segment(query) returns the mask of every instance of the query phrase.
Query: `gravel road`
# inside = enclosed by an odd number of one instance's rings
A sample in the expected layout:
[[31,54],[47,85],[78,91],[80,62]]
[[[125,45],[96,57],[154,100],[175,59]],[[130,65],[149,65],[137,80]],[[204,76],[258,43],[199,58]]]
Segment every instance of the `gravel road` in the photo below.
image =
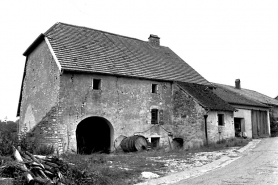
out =
[[206,185],[266,185],[273,185],[278,184],[278,137],[274,138],[266,138],[261,141],[254,149],[244,152],[242,157],[238,159],[226,166],[222,168],[218,169],[197,177],[181,181],[174,185],[193,185],[197,184]]

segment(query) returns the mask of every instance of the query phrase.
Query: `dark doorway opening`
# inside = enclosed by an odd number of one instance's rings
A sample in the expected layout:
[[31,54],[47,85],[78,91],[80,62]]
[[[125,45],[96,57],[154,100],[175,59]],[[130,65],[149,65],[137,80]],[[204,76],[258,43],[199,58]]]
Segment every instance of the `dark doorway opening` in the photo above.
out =
[[241,121],[242,123],[242,118],[234,118],[234,123],[235,133],[235,137],[241,137],[242,128]]
[[111,124],[105,119],[101,117],[90,117],[81,121],[78,125],[76,130],[77,148],[77,153],[81,154],[102,153],[108,153],[110,152],[111,144],[111,140],[113,132]]
[[174,138],[172,142],[173,144],[173,148],[176,149],[182,149],[184,144],[184,142],[183,138]]
[[160,139],[159,137],[153,137],[152,136],[151,141],[152,148],[156,148],[159,147],[159,143]]

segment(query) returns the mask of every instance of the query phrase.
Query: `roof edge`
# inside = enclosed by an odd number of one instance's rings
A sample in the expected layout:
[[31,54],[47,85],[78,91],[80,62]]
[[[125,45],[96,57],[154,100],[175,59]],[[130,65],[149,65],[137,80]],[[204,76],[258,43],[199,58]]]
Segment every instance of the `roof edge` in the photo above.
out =
[[[200,102],[197,98],[185,89],[183,88],[182,87],[179,83],[184,83],[182,82],[177,82],[176,84],[185,92],[194,98],[195,101],[200,104],[203,108],[207,110],[218,111],[227,111],[234,112],[236,109],[229,103],[218,96],[214,93],[212,91],[212,95],[213,94],[223,101],[230,106],[231,109],[225,109],[217,108],[213,108],[206,106]],[[203,85],[204,86],[211,87],[213,88],[215,86]],[[198,85],[202,85],[203,84],[196,84]],[[189,82],[184,82],[187,83]]]
[[44,39],[45,35],[41,33],[35,40],[26,50],[23,54],[25,56],[29,55],[36,46],[41,43]]
[[47,37],[44,37],[44,39],[49,49],[51,54],[52,54],[53,57],[55,62],[57,63],[55,64],[59,67],[58,68],[61,75],[62,69],[61,65],[57,57],[56,56],[56,55],[52,47],[50,42],[49,41]]
[[182,88],[182,86],[177,83],[179,82],[175,82],[178,87],[183,91],[188,94],[192,97],[193,97],[195,101],[205,109],[210,109],[208,107],[202,104],[199,100],[186,90],[187,89]]

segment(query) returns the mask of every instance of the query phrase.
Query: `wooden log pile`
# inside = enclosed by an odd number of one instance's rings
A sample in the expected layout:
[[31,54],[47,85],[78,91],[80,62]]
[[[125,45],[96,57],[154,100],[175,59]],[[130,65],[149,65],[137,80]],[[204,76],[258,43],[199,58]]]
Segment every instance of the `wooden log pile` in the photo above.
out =
[[33,155],[27,151],[21,151],[20,149],[18,150],[14,147],[13,146],[14,155],[13,155],[17,164],[17,168],[24,172],[24,175],[28,183],[28,184],[33,185],[37,184],[50,185],[65,185],[65,179],[61,172],[62,170],[63,172],[63,163],[59,158],[50,156],[48,158],[47,156]]

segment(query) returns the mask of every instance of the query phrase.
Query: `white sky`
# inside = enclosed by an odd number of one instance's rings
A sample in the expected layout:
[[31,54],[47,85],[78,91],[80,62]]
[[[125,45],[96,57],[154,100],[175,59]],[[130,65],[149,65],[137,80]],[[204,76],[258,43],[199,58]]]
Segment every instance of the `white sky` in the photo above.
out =
[[0,120],[7,116],[11,120],[15,119],[24,67],[25,58],[22,54],[32,42],[36,39],[39,34],[44,32],[57,22],[61,22],[83,26],[123,35],[147,41],[149,34],[157,34],[161,39],[161,45],[168,46],[184,60],[209,81],[230,85],[234,85],[235,79],[240,78],[242,87],[254,90],[272,97],[278,96],[278,79],[277,75],[278,57],[278,0],[271,0],[185,0],[166,1],[160,0],[121,1],[89,0],[3,0],[0,3],[0,50],[1,54],[0,71]]

